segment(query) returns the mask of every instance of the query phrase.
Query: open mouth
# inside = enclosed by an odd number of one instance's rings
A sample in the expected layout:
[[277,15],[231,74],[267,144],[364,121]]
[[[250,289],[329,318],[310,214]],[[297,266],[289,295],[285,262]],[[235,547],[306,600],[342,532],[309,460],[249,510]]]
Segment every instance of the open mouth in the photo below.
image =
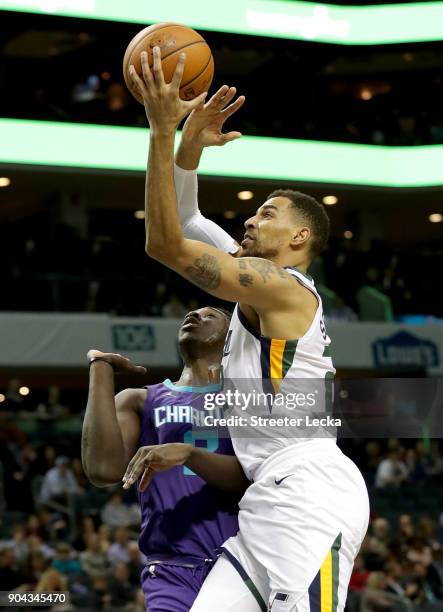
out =
[[182,326],[182,329],[199,326],[199,322],[197,319],[191,318],[186,318]]
[[250,241],[254,240],[250,235],[246,234],[245,233],[243,241],[241,242],[241,246],[243,246],[243,245],[248,242],[246,241]]

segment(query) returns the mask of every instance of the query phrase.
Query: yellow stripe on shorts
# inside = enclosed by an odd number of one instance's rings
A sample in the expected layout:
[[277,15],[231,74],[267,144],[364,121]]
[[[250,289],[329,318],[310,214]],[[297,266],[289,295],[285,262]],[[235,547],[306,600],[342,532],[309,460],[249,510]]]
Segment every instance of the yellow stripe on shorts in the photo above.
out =
[[323,563],[320,570],[320,582],[321,604],[320,608],[321,612],[332,612],[333,596],[333,582],[332,559],[332,551],[329,550]]

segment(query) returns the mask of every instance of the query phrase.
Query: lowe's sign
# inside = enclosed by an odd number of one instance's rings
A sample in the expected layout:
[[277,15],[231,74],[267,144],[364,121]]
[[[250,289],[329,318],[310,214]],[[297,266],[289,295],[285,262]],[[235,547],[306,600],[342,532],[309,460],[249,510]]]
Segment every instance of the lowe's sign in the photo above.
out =
[[429,340],[418,337],[407,331],[400,331],[388,337],[375,340],[372,344],[373,357],[375,366],[380,367],[388,367],[395,366],[431,368],[439,367],[440,363],[439,349],[437,344]]

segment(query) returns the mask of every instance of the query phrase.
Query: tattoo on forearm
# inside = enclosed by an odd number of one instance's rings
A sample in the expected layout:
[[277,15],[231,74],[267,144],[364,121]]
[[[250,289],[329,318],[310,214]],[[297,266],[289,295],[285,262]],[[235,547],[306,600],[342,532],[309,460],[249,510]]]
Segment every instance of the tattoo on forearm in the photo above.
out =
[[252,275],[248,274],[240,273],[239,276],[239,282],[241,286],[245,286],[245,287],[250,285],[253,283],[253,279]]
[[239,269],[244,270],[248,269],[247,268],[247,261],[244,259],[240,258],[239,260],[238,258],[238,263]]
[[221,280],[221,269],[217,258],[208,254],[204,254],[194,261],[193,265],[185,269],[185,273],[193,283],[202,289],[208,291],[214,290],[219,287]]

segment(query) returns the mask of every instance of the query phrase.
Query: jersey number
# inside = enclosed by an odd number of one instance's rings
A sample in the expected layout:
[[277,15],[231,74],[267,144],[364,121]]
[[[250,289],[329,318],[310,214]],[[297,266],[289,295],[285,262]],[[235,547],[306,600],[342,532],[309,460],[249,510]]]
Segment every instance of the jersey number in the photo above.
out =
[[[204,448],[210,452],[214,452],[218,449],[219,445],[219,441],[218,432],[213,430],[207,430],[198,432],[190,431],[186,432],[184,436],[184,443],[193,445],[195,447]],[[183,471],[184,475],[195,475],[195,473],[187,467],[183,465]],[[200,444],[196,445],[198,441]]]

